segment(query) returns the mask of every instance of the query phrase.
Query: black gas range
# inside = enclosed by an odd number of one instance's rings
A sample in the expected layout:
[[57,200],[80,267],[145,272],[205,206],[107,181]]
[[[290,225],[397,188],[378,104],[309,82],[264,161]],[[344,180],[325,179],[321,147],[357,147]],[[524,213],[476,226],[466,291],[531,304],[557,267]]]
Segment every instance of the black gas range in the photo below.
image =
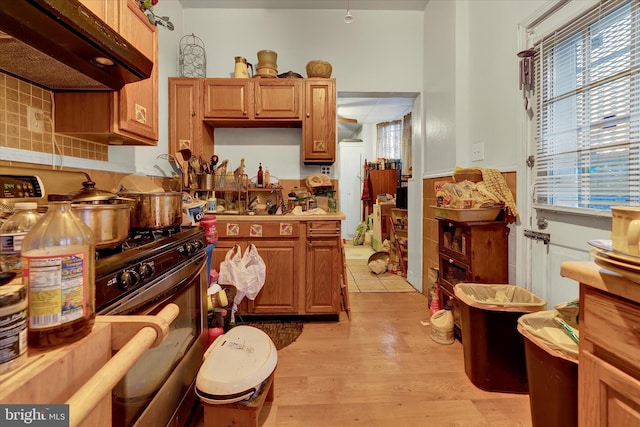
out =
[[184,264],[197,255],[203,253],[206,245],[203,228],[196,226],[183,226],[153,230],[132,230],[130,236],[123,244],[117,247],[97,251],[95,282],[96,290],[96,314],[112,311],[116,305],[125,305],[130,300],[141,290],[169,274],[174,274]]

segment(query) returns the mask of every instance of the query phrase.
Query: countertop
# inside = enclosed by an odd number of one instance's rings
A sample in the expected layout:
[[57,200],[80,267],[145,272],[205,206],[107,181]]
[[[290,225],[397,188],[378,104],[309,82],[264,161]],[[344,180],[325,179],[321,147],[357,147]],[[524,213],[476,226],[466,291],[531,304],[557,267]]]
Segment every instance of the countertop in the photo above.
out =
[[634,282],[626,278],[622,275],[602,267],[591,261],[585,262],[570,261],[562,263],[560,272],[561,276],[575,280],[580,283],[627,299],[640,304],[640,284]]
[[218,222],[270,222],[311,221],[331,221],[344,220],[345,216],[343,213],[338,211],[338,212],[316,215],[295,215],[291,214],[277,215],[233,215],[217,214],[216,217]]

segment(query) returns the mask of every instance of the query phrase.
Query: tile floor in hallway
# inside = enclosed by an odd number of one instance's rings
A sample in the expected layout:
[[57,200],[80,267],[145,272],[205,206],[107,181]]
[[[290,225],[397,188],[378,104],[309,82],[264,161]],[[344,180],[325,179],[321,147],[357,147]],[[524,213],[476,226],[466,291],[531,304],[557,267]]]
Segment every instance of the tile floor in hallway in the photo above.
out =
[[371,272],[367,264],[369,258],[374,252],[370,246],[353,246],[352,243],[347,241],[344,245],[348,276],[348,288],[350,293],[359,292],[417,292],[415,288],[409,283],[402,276],[388,272],[377,275]]

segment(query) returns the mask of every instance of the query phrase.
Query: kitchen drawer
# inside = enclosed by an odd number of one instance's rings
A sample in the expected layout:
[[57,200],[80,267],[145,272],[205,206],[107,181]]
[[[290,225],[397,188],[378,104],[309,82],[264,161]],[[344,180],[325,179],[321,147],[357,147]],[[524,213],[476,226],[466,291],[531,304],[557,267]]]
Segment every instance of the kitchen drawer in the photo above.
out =
[[468,227],[463,226],[455,222],[441,220],[439,241],[440,249],[443,253],[447,253],[451,256],[455,257],[462,258],[468,261],[471,248]]
[[640,311],[637,306],[623,299],[614,297],[589,287],[585,287],[584,294],[584,304],[580,304],[583,311],[583,317],[580,322],[580,339],[585,339],[621,360],[630,364],[636,371],[640,370]]
[[453,258],[445,256],[440,256],[440,269],[441,285],[453,295],[453,286],[460,282],[469,282],[471,279],[468,266]]
[[341,234],[340,221],[311,221],[307,223],[307,237],[340,237]]
[[254,239],[265,238],[298,238],[300,235],[300,226],[299,222],[289,222],[285,221],[281,222],[244,222],[222,221],[218,220],[217,228],[220,239],[231,238],[250,238]]

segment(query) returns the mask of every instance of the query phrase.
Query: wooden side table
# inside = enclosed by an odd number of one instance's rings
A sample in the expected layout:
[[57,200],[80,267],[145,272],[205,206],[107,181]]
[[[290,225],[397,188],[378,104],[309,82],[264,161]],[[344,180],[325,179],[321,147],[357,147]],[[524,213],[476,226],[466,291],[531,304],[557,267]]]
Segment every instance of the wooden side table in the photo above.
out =
[[231,426],[254,427],[258,427],[259,414],[266,400],[272,402],[274,398],[274,380],[275,370],[267,379],[258,395],[247,402],[242,403],[240,402],[225,404],[211,404],[203,403],[204,409],[204,425],[207,427],[226,427]]

